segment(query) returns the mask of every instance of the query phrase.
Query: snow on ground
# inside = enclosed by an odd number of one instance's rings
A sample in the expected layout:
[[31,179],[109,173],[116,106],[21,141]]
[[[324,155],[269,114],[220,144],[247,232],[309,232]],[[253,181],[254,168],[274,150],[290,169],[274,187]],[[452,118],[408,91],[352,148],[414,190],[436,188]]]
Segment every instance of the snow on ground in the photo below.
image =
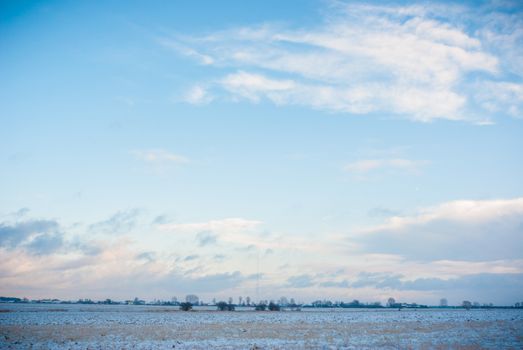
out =
[[345,309],[341,310],[314,310],[274,312],[237,311],[233,312],[201,311],[183,312],[174,307],[112,305],[62,305],[0,304],[0,348],[5,349],[173,349],[359,349],[383,348],[440,349],[523,349],[523,310],[398,310]]

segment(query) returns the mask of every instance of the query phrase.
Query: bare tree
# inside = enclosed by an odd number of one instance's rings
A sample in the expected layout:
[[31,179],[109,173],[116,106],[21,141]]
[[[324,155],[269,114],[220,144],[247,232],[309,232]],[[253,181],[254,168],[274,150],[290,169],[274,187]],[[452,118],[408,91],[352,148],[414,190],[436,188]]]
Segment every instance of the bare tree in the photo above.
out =
[[186,296],[186,302],[190,303],[194,305],[198,305],[199,304],[199,300],[198,296],[193,294],[190,294]]
[[281,307],[285,307],[288,306],[289,302],[287,298],[284,296],[282,296],[278,302],[278,303]]
[[387,302],[387,307],[395,307],[396,303],[395,299],[391,297],[390,297]]

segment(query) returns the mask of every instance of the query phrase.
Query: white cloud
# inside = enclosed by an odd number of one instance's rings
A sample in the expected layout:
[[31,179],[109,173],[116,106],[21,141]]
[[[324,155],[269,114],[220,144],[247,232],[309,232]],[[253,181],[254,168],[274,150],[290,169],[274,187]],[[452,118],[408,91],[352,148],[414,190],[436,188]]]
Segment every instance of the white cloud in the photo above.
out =
[[355,113],[362,113],[369,112],[375,109],[372,103],[372,90],[379,88],[368,86],[363,86],[351,88],[341,88],[337,89],[331,86],[323,85],[304,84],[294,80],[288,79],[277,79],[269,78],[264,75],[241,71],[228,75],[220,81],[220,85],[229,92],[236,98],[244,98],[253,102],[258,102],[262,99],[267,99],[278,105],[303,105],[318,109],[324,109],[334,111],[341,111]]
[[190,223],[157,225],[159,229],[165,231],[199,232],[203,231],[224,232],[235,232],[249,230],[258,227],[261,223],[261,221],[251,220],[240,218],[224,218],[226,219],[212,220],[206,222]]
[[210,95],[208,90],[203,86],[199,85],[195,85],[185,93],[184,97],[183,95],[183,100],[188,103],[196,105],[201,105],[210,103],[214,98]]
[[[461,201],[448,203],[421,211],[415,218],[432,213],[430,218],[417,220],[420,224],[405,224],[401,230],[367,231],[366,236],[383,233],[405,239],[422,253],[431,252],[451,251],[458,245],[461,253],[476,249],[478,245],[468,237],[461,236],[456,222],[466,222],[476,235],[479,231],[473,227],[486,227],[485,233],[495,226],[494,238],[498,243],[490,243],[487,248],[496,253],[499,245],[504,244],[510,247],[506,258],[489,260],[489,252],[483,252],[484,259],[467,262],[467,254],[436,260],[422,258],[410,259],[397,253],[381,253],[383,236],[378,236],[365,252],[348,251],[345,235],[319,233],[315,235],[272,234],[264,232],[263,222],[238,217],[198,222],[158,226],[162,231],[182,234],[167,235],[163,232],[149,232],[143,237],[108,237],[101,242],[81,241],[83,245],[96,243],[96,252],[74,248],[69,238],[63,238],[67,249],[62,249],[51,254],[35,254],[21,246],[0,246],[0,293],[11,295],[24,295],[30,297],[97,298],[127,298],[130,290],[136,295],[149,299],[196,292],[207,300],[220,295],[248,295],[254,290],[252,276],[259,272],[263,275],[260,284],[262,297],[270,298],[291,294],[309,302],[328,292],[328,297],[346,299],[347,295],[369,301],[388,297],[392,287],[396,296],[418,302],[438,301],[437,290],[456,280],[467,280],[481,274],[491,274],[488,280],[497,281],[496,293],[509,293],[494,300],[513,302],[514,286],[503,279],[520,279],[523,272],[523,259],[512,259],[513,252],[521,248],[516,239],[508,240],[503,232],[517,224],[523,210],[523,199],[493,201]],[[8,235],[23,235],[34,230],[34,221],[29,220],[30,225],[13,225],[5,223],[1,225]],[[257,244],[259,248],[271,248],[273,254],[260,254],[260,271],[256,266],[256,249],[240,250],[232,242],[242,245]],[[449,235],[441,237],[426,233],[439,227],[433,224],[442,221],[454,223]],[[481,290],[463,285],[464,293],[471,295],[483,295]],[[446,297],[457,297],[455,292],[448,288]],[[216,261],[217,252],[221,254],[224,261]],[[392,244],[393,248],[404,248],[402,244]],[[478,234],[475,239],[480,241],[485,238]],[[452,235],[457,237],[457,241],[448,240]],[[227,244],[220,246],[223,239]]]
[[183,156],[177,154],[171,153],[165,150],[159,149],[153,149],[149,150],[134,151],[133,153],[137,158],[144,161],[148,163],[153,163],[157,164],[164,163],[185,163],[189,162],[189,159]]
[[[414,120],[428,122],[436,119],[467,120],[485,124],[493,110],[507,104],[503,96],[491,93],[490,104],[484,103],[480,112],[476,107],[476,96],[488,93],[488,85],[479,84],[482,88],[478,91],[478,82],[498,81],[506,77],[506,69],[515,70],[521,59],[520,50],[515,48],[523,37],[523,21],[497,11],[495,17],[490,9],[451,5],[382,6],[338,3],[333,14],[322,23],[312,28],[290,29],[270,25],[236,28],[198,38],[179,38],[175,41],[167,39],[171,45],[192,48],[183,53],[220,69],[233,67],[238,72],[225,74],[223,78],[216,80],[212,88],[228,92],[234,99],[244,99],[255,103],[265,98],[278,105],[300,105],[328,111],[361,114],[380,112],[402,116]],[[508,114],[518,115],[521,107],[509,107]]]
[[393,216],[385,224],[365,229],[359,231],[360,236],[355,236],[354,241],[360,244],[363,251],[371,250],[377,252],[401,255],[412,259],[429,260],[469,260],[473,261],[507,259],[523,259],[523,246],[521,242],[521,236],[523,224],[523,197],[513,199],[487,200],[467,200],[448,202],[431,208],[427,208],[414,215],[408,216]]
[[523,217],[523,198],[517,198],[513,199],[487,200],[462,200],[449,202],[433,207],[421,210],[418,214],[410,216],[394,216],[390,218],[386,224],[366,230],[364,232],[377,232],[385,230],[390,231],[399,231],[415,225],[426,224],[442,220],[448,220],[463,223],[477,225],[483,224],[491,221],[514,217]]
[[290,91],[295,87],[295,83],[290,80],[284,80],[270,79],[258,74],[253,74],[239,71],[240,72],[226,76],[221,82],[224,88],[236,95],[250,100],[257,103],[262,95],[269,98],[275,102],[279,100],[281,101],[283,97],[281,94]]
[[111,243],[107,242],[97,256],[84,256],[69,252],[61,255],[39,256],[30,255],[20,250],[10,252],[0,247],[0,253],[3,263],[0,267],[0,292],[5,295],[23,295],[32,298],[58,297],[67,299],[86,298],[93,298],[97,299],[114,298],[122,300],[129,298],[129,292],[138,293],[147,298],[170,297],[175,293],[185,294],[192,293],[214,293],[237,286],[249,278],[237,271],[229,272],[222,271],[215,273],[195,270],[181,264],[174,266],[163,256],[154,259],[146,258],[136,250],[129,240],[122,239]]
[[491,111],[489,112],[497,113],[501,112],[506,113],[516,118],[523,118],[523,84],[504,82],[485,82],[481,84],[475,97],[476,101],[485,109]]
[[389,159],[368,159],[356,161],[345,165],[344,170],[350,173],[358,175],[365,175],[371,172],[379,170],[398,170],[411,173],[418,173],[424,165],[428,164],[426,161],[418,161],[401,158],[391,158]]
[[523,17],[521,14],[521,6],[502,12],[495,8],[485,12],[485,16],[481,20],[481,25],[478,29],[478,36],[481,38],[482,46],[499,53],[500,65],[506,70],[517,75],[521,78],[523,74]]
[[226,218],[224,219],[212,220],[201,222],[168,224],[164,224],[155,226],[161,231],[176,233],[181,233],[194,236],[197,242],[201,236],[202,232],[212,235],[216,240],[218,244],[224,243],[228,243],[227,247],[233,247],[240,250],[261,249],[268,249],[282,251],[288,250],[312,253],[312,254],[330,252],[337,249],[332,247],[332,242],[343,240],[343,237],[335,237],[332,235],[321,234],[321,239],[313,244],[311,244],[313,238],[299,235],[291,235],[283,233],[271,232],[264,229],[264,223],[261,221],[242,218]]

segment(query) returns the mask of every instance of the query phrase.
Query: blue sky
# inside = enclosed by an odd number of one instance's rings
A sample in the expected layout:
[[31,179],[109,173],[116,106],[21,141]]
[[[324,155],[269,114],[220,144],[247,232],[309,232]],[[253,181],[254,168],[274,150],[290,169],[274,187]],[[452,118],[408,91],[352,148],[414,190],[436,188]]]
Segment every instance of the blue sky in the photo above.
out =
[[[441,296],[458,305],[464,299],[509,304],[522,300],[523,280],[523,154],[523,8],[517,2],[503,1],[475,3],[413,2],[274,1],[252,2],[172,1],[134,2],[10,1],[0,4],[0,257],[0,294],[34,297],[90,298],[168,298],[196,292],[205,299],[247,296],[274,299],[285,296],[308,302],[320,297],[345,300],[384,301],[391,295],[398,300],[437,303]],[[261,276],[258,295],[255,287],[258,272]]]

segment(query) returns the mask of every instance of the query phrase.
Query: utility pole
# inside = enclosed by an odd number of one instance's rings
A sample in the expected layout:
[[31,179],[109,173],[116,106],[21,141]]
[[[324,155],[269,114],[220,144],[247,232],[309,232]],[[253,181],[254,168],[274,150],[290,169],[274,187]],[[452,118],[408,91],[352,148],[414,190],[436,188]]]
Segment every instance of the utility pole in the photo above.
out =
[[259,247],[257,247],[257,267],[256,284],[256,298],[258,302],[259,303],[260,303],[259,292],[259,275],[260,277],[259,270],[259,262],[260,256],[259,251]]

